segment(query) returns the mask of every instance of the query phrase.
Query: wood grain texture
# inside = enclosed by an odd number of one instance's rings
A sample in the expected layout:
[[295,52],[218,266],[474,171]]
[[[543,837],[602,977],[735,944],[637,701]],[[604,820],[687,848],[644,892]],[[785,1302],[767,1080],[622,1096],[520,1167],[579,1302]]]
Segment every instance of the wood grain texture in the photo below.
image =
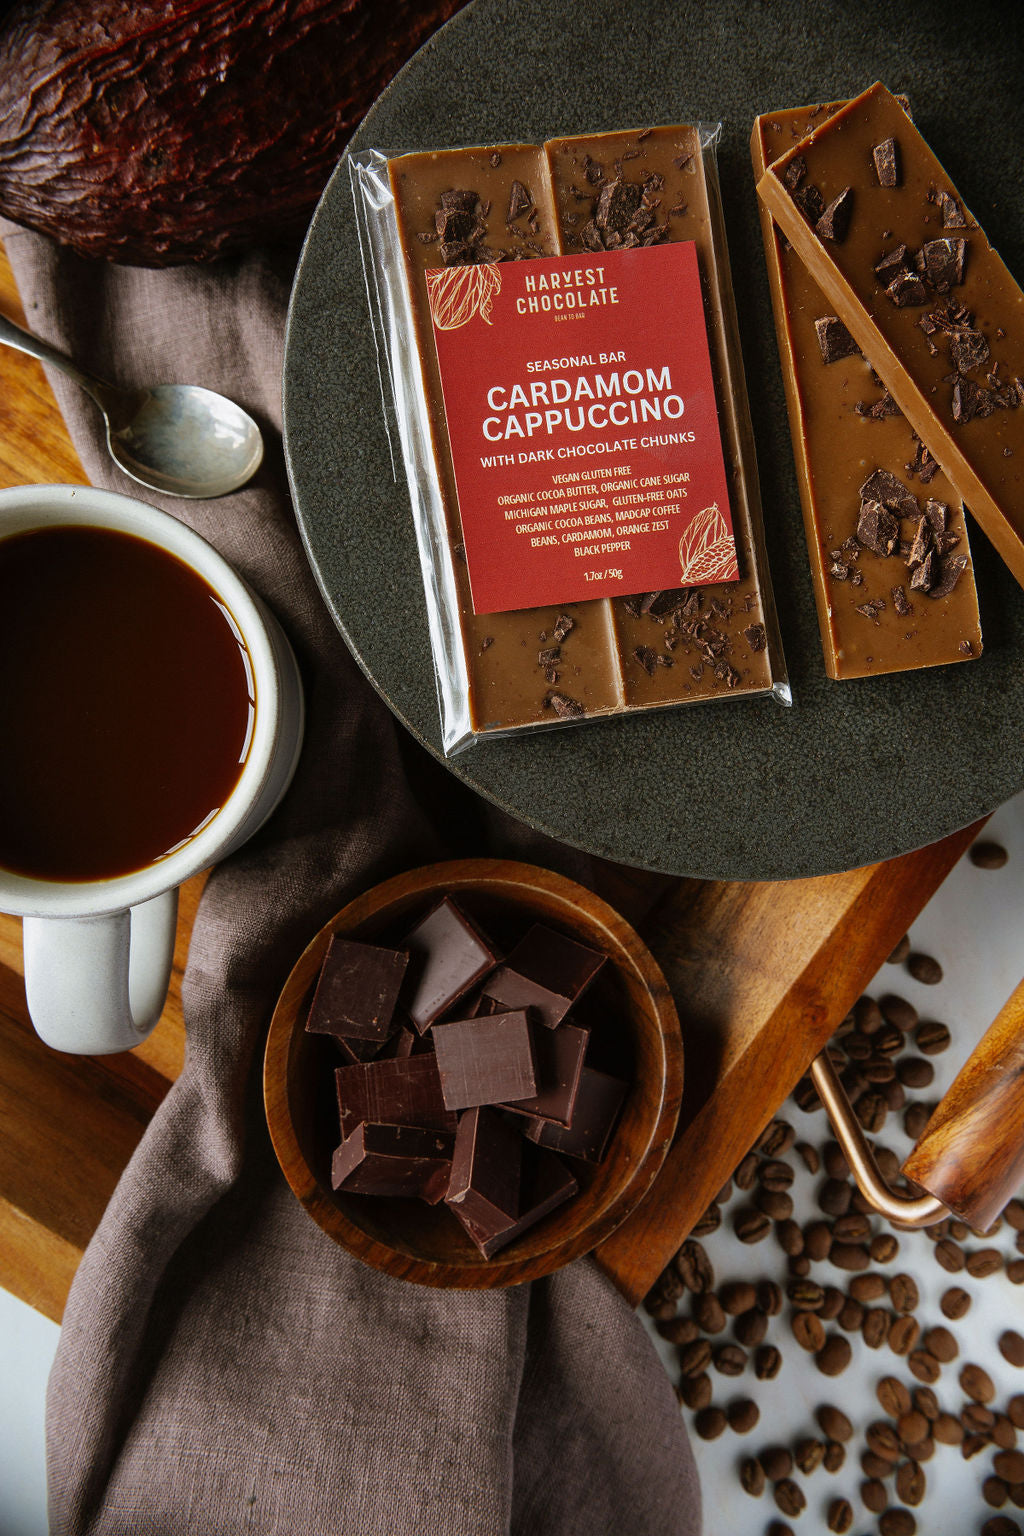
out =
[[1024,1181],[1024,980],[1003,1007],[933,1113],[924,1134],[904,1164],[903,1172],[977,1231],[986,1231]]

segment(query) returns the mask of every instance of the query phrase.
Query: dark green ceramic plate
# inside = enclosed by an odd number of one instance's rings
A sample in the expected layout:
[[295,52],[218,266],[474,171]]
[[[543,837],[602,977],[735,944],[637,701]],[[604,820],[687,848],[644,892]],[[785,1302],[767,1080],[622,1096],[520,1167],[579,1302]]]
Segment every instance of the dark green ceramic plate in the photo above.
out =
[[[772,879],[827,873],[891,857],[936,840],[991,810],[1024,786],[1024,594],[978,532],[972,532],[987,650],[980,662],[897,677],[832,683],[824,675],[772,324],[747,144],[757,112],[857,93],[876,79],[911,96],[916,120],[1016,276],[1024,278],[1024,203],[1019,192],[1024,143],[1024,34],[1017,0],[893,8],[889,0],[644,0],[595,0],[478,0],[444,28],[408,65],[369,113],[353,144],[392,152],[699,119],[723,122],[719,161],[758,453],[772,571],[795,705],[788,711],[765,697],[642,715],[480,744],[448,763],[452,773],[523,821],[594,853],[642,867],[709,878]],[[290,308],[284,377],[286,450],[301,530],[326,603],[366,674],[412,733],[440,757],[440,733],[419,566],[404,478],[393,475],[345,165],[328,186],[307,237]]]

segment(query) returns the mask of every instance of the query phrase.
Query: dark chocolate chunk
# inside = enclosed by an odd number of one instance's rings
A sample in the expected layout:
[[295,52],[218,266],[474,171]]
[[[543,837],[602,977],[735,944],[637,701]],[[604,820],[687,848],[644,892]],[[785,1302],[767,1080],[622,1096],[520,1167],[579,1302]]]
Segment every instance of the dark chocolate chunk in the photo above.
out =
[[928,592],[937,581],[939,574],[939,560],[935,551],[931,549],[922,563],[915,568],[910,580],[911,589]]
[[836,243],[842,243],[848,232],[852,214],[854,193],[852,187],[848,186],[826,207],[816,222],[815,230],[820,238]]
[[903,271],[895,276],[886,288],[886,293],[896,307],[903,307],[920,305],[928,302],[928,292],[920,275],[915,272]]
[[945,533],[948,526],[949,508],[947,504],[935,499],[930,498],[925,501],[924,512],[935,533]]
[[584,1065],[578,1090],[571,1128],[563,1128],[538,1119],[529,1125],[525,1134],[539,1145],[588,1162],[599,1162],[603,1156],[628,1091],[628,1085],[621,1080]]
[[455,1139],[446,1203],[484,1254],[489,1257],[486,1245],[511,1229],[519,1216],[523,1143],[519,1134],[495,1109],[475,1106],[461,1116]]
[[335,1074],[341,1133],[347,1139],[358,1124],[365,1122],[408,1125],[431,1129],[455,1130],[455,1116],[445,1108],[437,1064],[432,1052],[403,1057],[389,1057],[336,1068]]
[[507,1103],[503,1106],[520,1114],[535,1116],[567,1127],[571,1124],[590,1031],[565,1022],[553,1030],[530,1022],[536,1078],[536,1091],[533,1095]]
[[815,320],[815,328],[823,363],[830,364],[859,351],[856,342],[842,321],[836,316],[824,316]]
[[742,631],[752,651],[757,652],[763,651],[766,646],[766,633],[763,625],[758,623],[750,626]]
[[958,201],[945,189],[936,191],[931,200],[937,204],[941,211],[944,229],[966,228],[966,220]]
[[507,956],[506,966],[554,993],[575,1002],[592,983],[605,962],[605,955],[545,924],[535,923]]
[[824,211],[824,200],[817,186],[810,184],[799,186],[793,194],[793,199],[809,221],[816,224]]
[[889,284],[897,275],[910,270],[910,262],[906,244],[901,244],[884,254],[875,265],[874,270],[876,274],[885,285]]
[[637,646],[632,653],[633,659],[639,663],[649,675],[653,675],[656,669],[658,661],[657,653],[649,646]]
[[802,156],[796,156],[787,166],[784,177],[784,181],[788,190],[793,191],[798,187],[806,174],[806,163]]
[[537,1088],[531,1032],[525,1009],[435,1025],[431,1030],[444,1105],[449,1110],[521,1100],[533,1094]]
[[399,991],[408,963],[407,954],[335,935],[330,942],[321,970],[306,1026],[310,1032],[382,1043],[390,1034]]
[[407,987],[403,999],[410,1018],[422,1033],[492,968],[498,959],[489,942],[450,898],[445,897],[407,934],[402,946],[410,955]]
[[863,501],[873,500],[878,502],[898,516],[917,518],[920,514],[917,499],[909,489],[890,471],[878,467],[860,487],[859,495]]
[[515,180],[511,184],[509,205],[505,221],[510,224],[533,207],[533,199],[529,191],[521,181]]
[[932,545],[932,527],[928,518],[923,516],[918,522],[913,543],[907,557],[907,564],[916,565],[922,563],[926,557]]
[[891,137],[873,147],[872,154],[877,178],[880,186],[889,188],[896,187],[900,180],[900,167],[897,141]]
[[864,500],[861,505],[857,528],[857,537],[860,543],[877,554],[887,556],[894,552],[899,542],[899,523],[897,518],[876,500]]
[[927,282],[936,292],[943,293],[963,281],[966,247],[966,240],[945,237],[927,241],[922,245],[920,253],[923,274]]
[[546,706],[552,708],[557,715],[562,718],[578,718],[586,714],[584,706],[566,693],[552,691],[547,694],[545,701]]
[[556,619],[552,633],[555,640],[560,644],[565,640],[575,627],[575,621],[570,615],[562,614]]
[[568,1167],[553,1153],[524,1141],[522,1145],[522,1164],[519,1196],[520,1214],[512,1225],[490,1236],[455,1203],[450,1207],[460,1218],[465,1229],[485,1257],[489,1258],[536,1225],[545,1217],[574,1196],[579,1188],[576,1178]]
[[987,339],[981,331],[973,328],[963,327],[952,332],[950,338],[950,357],[959,371],[965,373],[984,364],[990,356],[990,349]]
[[940,577],[934,586],[929,589],[928,593],[929,597],[938,598],[948,596],[954,589],[967,567],[968,563],[966,556],[955,556],[943,562]]
[[902,585],[892,587],[890,594],[895,612],[902,617],[910,616],[914,611]]
[[358,1125],[333,1153],[331,1180],[334,1190],[381,1196],[420,1196],[434,1203],[444,1195],[450,1175],[454,1136],[416,1127],[365,1122]]
[[631,183],[619,177],[613,181],[606,183],[600,191],[595,212],[595,223],[602,231],[621,234],[625,232],[639,207],[642,189],[638,183]]
[[966,423],[977,417],[988,417],[996,409],[992,392],[966,377],[960,377],[954,383],[952,395],[952,414],[955,422]]

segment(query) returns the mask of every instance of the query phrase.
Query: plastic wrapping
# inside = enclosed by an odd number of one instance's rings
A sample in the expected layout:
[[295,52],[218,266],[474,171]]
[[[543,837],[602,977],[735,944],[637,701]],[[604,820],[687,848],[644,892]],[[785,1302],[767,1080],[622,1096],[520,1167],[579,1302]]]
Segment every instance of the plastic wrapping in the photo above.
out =
[[350,156],[350,171],[390,440],[407,478],[421,562],[445,753],[456,753],[480,738],[570,724],[630,712],[765,694],[791,702],[765,555],[757,475],[716,175],[717,128],[685,126],[390,157],[377,149]]

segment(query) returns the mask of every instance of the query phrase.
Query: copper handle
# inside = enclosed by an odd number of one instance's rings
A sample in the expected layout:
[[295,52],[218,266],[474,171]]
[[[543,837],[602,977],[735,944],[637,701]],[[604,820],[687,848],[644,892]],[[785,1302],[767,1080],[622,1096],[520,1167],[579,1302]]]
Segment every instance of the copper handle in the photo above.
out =
[[856,1180],[866,1199],[881,1213],[900,1226],[928,1226],[951,1212],[977,1231],[987,1231],[1024,1180],[1024,981],[1020,983],[981,1040],[932,1116],[922,1137],[903,1164],[902,1173],[926,1193],[912,1198],[891,1190],[880,1174],[830,1058],[823,1052],[811,1065],[811,1075]]

